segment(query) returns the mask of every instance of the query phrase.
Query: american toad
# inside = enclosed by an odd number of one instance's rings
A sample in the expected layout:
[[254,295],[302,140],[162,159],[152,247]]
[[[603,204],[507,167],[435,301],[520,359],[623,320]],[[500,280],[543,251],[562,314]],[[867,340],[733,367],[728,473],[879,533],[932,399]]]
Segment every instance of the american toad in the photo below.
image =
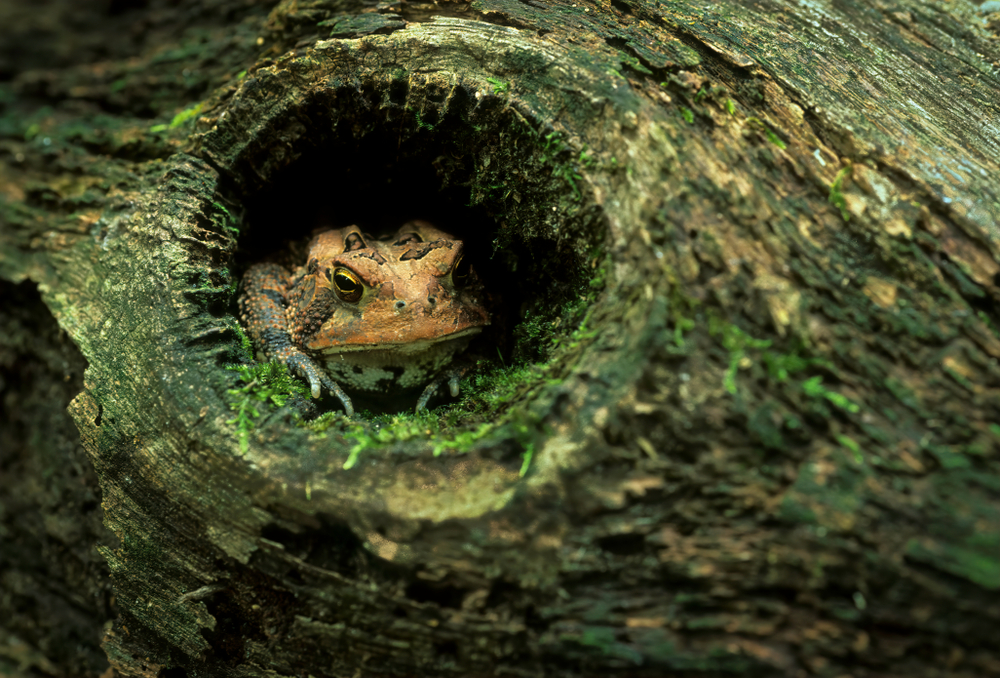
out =
[[463,253],[463,242],[423,221],[411,221],[389,236],[376,240],[354,226],[319,232],[311,239],[305,264],[292,271],[274,263],[255,264],[244,274],[239,299],[240,315],[257,349],[308,381],[314,398],[320,397],[323,387],[339,398],[349,416],[354,414],[352,401],[342,388],[374,394],[395,393],[428,384],[417,403],[420,411],[441,384],[448,380],[453,396],[458,394],[458,379],[463,372],[452,360],[491,320],[484,302],[483,286]]

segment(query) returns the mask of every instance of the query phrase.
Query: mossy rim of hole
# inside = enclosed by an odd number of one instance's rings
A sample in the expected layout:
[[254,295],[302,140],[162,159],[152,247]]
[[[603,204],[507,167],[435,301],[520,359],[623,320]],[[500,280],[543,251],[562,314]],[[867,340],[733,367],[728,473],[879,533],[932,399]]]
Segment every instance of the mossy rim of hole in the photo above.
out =
[[348,421],[338,415],[340,408],[330,400],[329,411],[298,423],[313,435],[340,434],[353,441],[353,452],[420,439],[430,442],[436,454],[465,451],[492,437],[533,438],[543,425],[529,413],[539,398],[552,398],[561,378],[579,357],[579,349],[592,337],[586,323],[604,285],[604,215],[591,194],[580,150],[560,132],[515,107],[510,100],[462,85],[445,87],[432,83],[400,93],[396,84],[369,83],[362,98],[355,87],[321,92],[287,115],[309,123],[290,144],[279,120],[269,130],[288,162],[268,164],[271,171],[235,178],[220,203],[243,205],[238,253],[230,268],[240,278],[248,266],[307,238],[311,230],[356,225],[374,234],[393,230],[410,219],[425,219],[463,240],[489,292],[503,298],[494,326],[502,335],[479,343],[486,364],[463,380],[459,399],[443,406],[438,399],[429,413],[385,412]]

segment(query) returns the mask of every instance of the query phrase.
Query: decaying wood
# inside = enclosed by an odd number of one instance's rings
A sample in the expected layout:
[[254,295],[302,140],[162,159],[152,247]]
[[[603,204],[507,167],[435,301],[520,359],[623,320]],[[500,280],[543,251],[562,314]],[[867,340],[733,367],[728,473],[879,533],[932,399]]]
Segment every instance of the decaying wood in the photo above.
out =
[[[5,297],[40,314],[27,280],[87,363],[83,380],[40,401],[30,388],[11,386],[17,355],[51,367],[74,352],[50,326],[14,314],[0,360],[5,413],[30,404],[39,416],[5,415],[4,424],[34,431],[4,452],[11,481],[3,496],[4,630],[0,669],[16,675],[99,675],[98,636],[114,673],[127,676],[562,675],[1000,676],[1000,365],[1000,50],[995,26],[967,2],[715,3],[491,1],[384,7],[287,0],[267,8],[221,1],[124,12],[149,22],[134,54],[113,41],[103,62],[82,38],[80,64],[39,57],[0,88],[0,269]],[[233,280],[251,260],[328,219],[394,218],[414,205],[432,211],[437,200],[444,216],[470,215],[464,235],[491,253],[493,282],[511,300],[508,357],[537,353],[525,326],[537,316],[560,344],[461,452],[420,431],[350,455],[359,444],[344,421],[320,435],[296,423],[293,407],[271,408],[241,443],[231,411],[241,344],[234,325]],[[71,581],[90,594],[77,618],[42,629],[16,603],[47,585],[24,574],[34,567],[61,581],[52,596],[72,601]],[[92,469],[55,474],[48,488],[26,491],[59,458],[83,460],[52,422],[74,392],[69,409]],[[44,545],[59,543],[78,555],[95,546],[105,561],[71,566]],[[51,646],[58,630],[73,627],[87,651],[61,654]],[[563,327],[564,306],[581,296],[590,300],[583,326]],[[31,353],[23,337],[37,331],[46,341]],[[96,528],[98,491],[108,534]],[[74,499],[53,519],[60,492]],[[33,524],[45,524],[44,540],[29,539]]]

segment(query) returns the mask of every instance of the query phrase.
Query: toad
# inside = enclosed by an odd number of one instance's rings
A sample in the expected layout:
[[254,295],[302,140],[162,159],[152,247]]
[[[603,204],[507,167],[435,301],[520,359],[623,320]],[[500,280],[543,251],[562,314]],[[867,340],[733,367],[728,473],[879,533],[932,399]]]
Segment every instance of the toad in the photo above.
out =
[[458,380],[465,370],[456,359],[475,335],[492,322],[484,300],[484,288],[464,253],[463,242],[423,221],[410,221],[395,233],[376,240],[353,226],[316,233],[309,244],[305,263],[292,270],[272,262],[252,265],[243,277],[238,299],[241,318],[256,348],[271,360],[285,364],[290,371],[308,381],[313,398],[319,398],[324,388],[340,400],[348,416],[354,415],[353,403],[344,389],[372,394],[393,394],[425,386],[415,408],[420,412],[443,383],[448,382],[453,396],[458,396]]

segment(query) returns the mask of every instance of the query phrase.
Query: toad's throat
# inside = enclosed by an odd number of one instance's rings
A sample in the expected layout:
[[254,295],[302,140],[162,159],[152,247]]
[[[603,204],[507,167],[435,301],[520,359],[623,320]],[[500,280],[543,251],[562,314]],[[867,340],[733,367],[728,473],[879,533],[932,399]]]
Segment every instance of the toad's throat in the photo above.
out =
[[415,388],[424,385],[454,363],[454,355],[464,351],[473,336],[481,331],[482,327],[472,327],[461,331],[438,338],[397,344],[357,345],[335,345],[318,352],[331,377],[347,388],[373,392],[385,392],[390,390]]

